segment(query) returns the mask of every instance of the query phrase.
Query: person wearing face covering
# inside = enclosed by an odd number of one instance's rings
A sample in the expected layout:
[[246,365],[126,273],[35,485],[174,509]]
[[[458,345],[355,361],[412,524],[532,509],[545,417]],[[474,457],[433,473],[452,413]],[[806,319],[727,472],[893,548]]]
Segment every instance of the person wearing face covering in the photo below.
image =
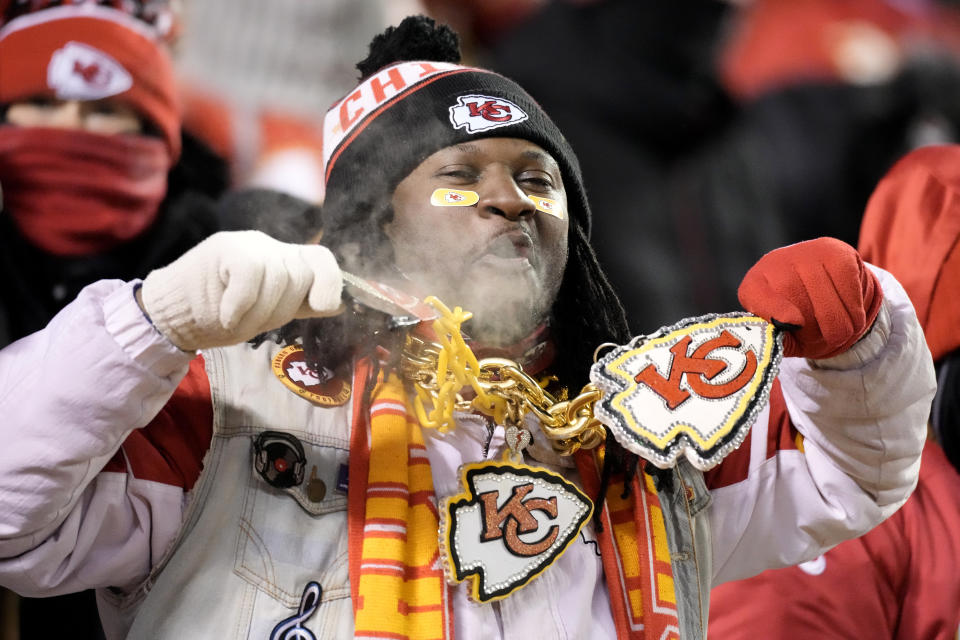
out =
[[[741,304],[784,331],[782,366],[741,445],[704,473],[683,457],[662,469],[626,451],[613,434],[561,456],[534,411],[519,417],[452,406],[447,423],[435,423],[414,391],[417,341],[443,338],[420,333],[415,301],[430,295],[475,314],[462,327],[476,355],[511,359],[557,394],[583,387],[598,344],[630,340],[623,311],[589,244],[591,214],[576,157],[550,118],[517,83],[490,71],[460,64],[456,34],[424,17],[410,17],[373,40],[358,83],[325,115],[323,245],[286,244],[256,232],[218,233],[141,281],[102,281],[84,289],[46,328],[0,351],[0,436],[18,443],[0,450],[0,584],[36,596],[94,586],[108,638],[146,638],[704,638],[711,585],[815,556],[894,514],[915,485],[935,375],[919,325],[900,285],[841,241],[824,238],[779,249],[761,257],[740,283]],[[458,487],[472,479],[494,487],[458,502]],[[371,309],[371,291],[406,310],[386,315]],[[471,567],[491,578],[485,587],[459,577],[453,569]]]
[[164,36],[171,14],[165,3],[127,3],[128,11],[114,8],[112,3],[40,3],[0,2],[0,186],[4,195],[0,217],[0,345],[41,328],[86,285],[99,279],[140,277],[184,252],[216,229],[212,200],[226,187],[226,165],[192,137],[181,132],[174,72]]
[[[128,3],[125,11],[118,10],[115,3],[29,3],[0,0],[0,287],[0,347],[41,328],[86,285],[103,278],[138,278],[181,254],[218,228],[213,200],[226,186],[226,163],[181,130],[173,70],[166,43],[172,13],[165,3]],[[65,632],[76,638],[102,638],[91,591],[54,600],[21,599],[19,616],[21,638]]]
[[712,592],[711,637],[735,640],[760,637],[798,639],[858,637],[897,640],[953,640],[960,630],[960,578],[955,570],[960,560],[960,416],[957,412],[960,378],[957,374],[960,312],[956,296],[960,282],[960,200],[960,145],[923,147],[905,156],[881,180],[868,203],[861,227],[859,245],[864,258],[896,275],[913,302],[938,371],[938,388],[930,416],[931,435],[924,447],[918,485],[913,495],[895,515],[865,535],[845,543],[800,566],[768,571],[751,579],[722,585]]

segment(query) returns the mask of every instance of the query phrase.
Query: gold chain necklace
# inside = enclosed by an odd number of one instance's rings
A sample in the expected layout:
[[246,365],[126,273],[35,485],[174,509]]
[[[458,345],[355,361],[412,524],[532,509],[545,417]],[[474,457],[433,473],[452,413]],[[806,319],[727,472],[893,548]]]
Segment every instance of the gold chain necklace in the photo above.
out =
[[[437,341],[433,342],[408,333],[401,357],[401,372],[415,389],[414,408],[422,426],[445,432],[454,426],[453,411],[475,411],[491,417],[497,424],[521,426],[526,413],[532,413],[540,420],[543,432],[551,441],[553,448],[562,455],[570,455],[582,448],[591,449],[605,441],[605,427],[594,417],[593,406],[600,399],[601,391],[591,384],[586,384],[573,400],[559,400],[544,389],[549,378],[539,381],[527,374],[519,363],[505,358],[486,358],[478,360],[462,336],[461,325],[473,315],[457,306],[452,310],[432,295],[424,300],[440,314],[432,325]],[[476,396],[466,400],[460,391],[471,388]]]

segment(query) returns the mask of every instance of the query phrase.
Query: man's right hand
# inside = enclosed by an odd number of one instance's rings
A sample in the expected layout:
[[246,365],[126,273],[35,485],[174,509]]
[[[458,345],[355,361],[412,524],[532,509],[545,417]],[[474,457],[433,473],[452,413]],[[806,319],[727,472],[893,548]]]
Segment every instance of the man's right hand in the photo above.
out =
[[187,351],[242,343],[265,331],[275,329],[296,318],[330,316],[341,311],[342,275],[335,259],[328,249],[319,245],[303,245],[283,243],[257,231],[215,233],[169,265],[151,272],[144,281],[138,299],[144,311],[159,331],[180,349]]

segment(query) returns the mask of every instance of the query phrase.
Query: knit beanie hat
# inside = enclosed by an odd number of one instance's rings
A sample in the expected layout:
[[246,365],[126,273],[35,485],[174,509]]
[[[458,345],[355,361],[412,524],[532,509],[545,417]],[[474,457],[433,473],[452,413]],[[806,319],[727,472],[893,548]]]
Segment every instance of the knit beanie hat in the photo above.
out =
[[487,137],[507,137],[528,140],[546,150],[560,166],[567,195],[571,221],[589,234],[590,214],[578,161],[564,136],[535,100],[513,81],[488,70],[460,65],[456,35],[446,27],[437,27],[429,17],[413,16],[373,40],[369,58],[357,66],[365,75],[357,87],[333,105],[325,116],[323,134],[325,195],[323,207],[324,231],[337,231],[381,210],[390,200],[396,186],[431,154],[445,147]]
[[174,161],[180,153],[180,120],[173,65],[159,30],[123,11],[94,4],[65,4],[19,15],[0,25],[0,104],[7,104],[37,96],[65,100],[85,100],[116,99],[131,106],[160,131]]

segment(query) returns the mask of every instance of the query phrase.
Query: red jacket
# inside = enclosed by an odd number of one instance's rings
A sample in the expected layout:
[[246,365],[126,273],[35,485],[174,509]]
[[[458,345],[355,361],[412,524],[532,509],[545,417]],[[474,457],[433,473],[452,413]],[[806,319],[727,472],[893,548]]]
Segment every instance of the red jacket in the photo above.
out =
[[828,638],[912,640],[950,640],[956,638],[960,624],[960,581],[957,572],[960,561],[960,476],[946,459],[941,449],[931,441],[925,446],[918,487],[903,508],[878,527],[859,538],[841,544],[817,559],[799,566],[767,571],[753,578],[722,585],[712,590],[709,637],[716,640],[776,638],[823,640]]

